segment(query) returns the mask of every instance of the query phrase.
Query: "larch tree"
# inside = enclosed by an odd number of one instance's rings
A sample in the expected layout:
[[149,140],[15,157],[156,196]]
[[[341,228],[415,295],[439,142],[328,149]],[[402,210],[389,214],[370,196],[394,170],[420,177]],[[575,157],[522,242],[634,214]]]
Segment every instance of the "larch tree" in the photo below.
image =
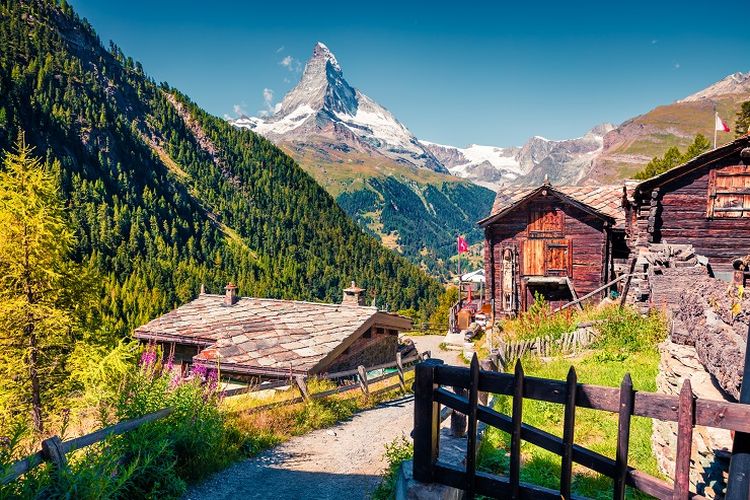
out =
[[75,321],[75,302],[70,292],[79,289],[80,275],[75,265],[68,260],[74,239],[65,217],[64,207],[54,179],[46,165],[33,155],[33,150],[20,135],[15,152],[6,152],[0,174],[0,414],[6,417],[31,412],[35,432],[44,433],[45,409],[50,407],[63,379],[65,355],[73,344],[72,334]]

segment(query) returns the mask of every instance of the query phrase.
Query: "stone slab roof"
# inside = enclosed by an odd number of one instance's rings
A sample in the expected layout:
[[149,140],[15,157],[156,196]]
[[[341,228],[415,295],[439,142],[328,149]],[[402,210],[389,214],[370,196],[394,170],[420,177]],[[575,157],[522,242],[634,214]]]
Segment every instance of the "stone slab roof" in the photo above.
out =
[[[623,206],[624,186],[619,185],[581,186],[547,186],[548,189],[566,196],[598,213],[611,218],[615,221],[615,227],[625,227],[625,212]],[[501,189],[496,196],[491,215],[487,218],[480,222],[480,224],[499,214],[504,213],[521,204],[546,186],[538,186],[534,187],[510,187]]]
[[266,374],[295,372],[305,373],[315,368],[335,350],[342,350],[373,325],[400,330],[411,329],[411,321],[404,317],[379,311],[372,307],[244,297],[231,306],[224,305],[224,295],[203,294],[194,300],[136,329],[134,333],[135,337],[144,340],[193,344],[206,347],[193,358],[195,362],[218,365],[228,372]]

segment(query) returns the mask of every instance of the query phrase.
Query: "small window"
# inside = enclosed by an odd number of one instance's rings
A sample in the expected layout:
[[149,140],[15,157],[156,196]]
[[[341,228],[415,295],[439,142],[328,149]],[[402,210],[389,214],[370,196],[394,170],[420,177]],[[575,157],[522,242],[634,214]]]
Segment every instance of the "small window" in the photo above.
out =
[[557,237],[562,236],[563,230],[564,212],[556,207],[545,205],[543,206],[531,206],[529,213],[528,235],[532,238],[537,237]]
[[707,209],[707,216],[717,218],[733,218],[750,217],[750,172],[747,166],[739,165],[712,170],[709,176],[709,187]]

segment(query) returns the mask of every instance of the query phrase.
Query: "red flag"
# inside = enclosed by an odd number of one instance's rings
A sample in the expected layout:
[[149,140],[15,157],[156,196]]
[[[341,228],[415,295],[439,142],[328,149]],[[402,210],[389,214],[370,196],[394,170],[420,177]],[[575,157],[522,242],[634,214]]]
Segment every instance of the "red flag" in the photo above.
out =
[[715,115],[715,130],[718,131],[724,132],[728,132],[731,130],[719,116],[717,112]]
[[458,236],[457,241],[458,254],[468,252],[469,248],[469,246],[467,242],[462,236]]

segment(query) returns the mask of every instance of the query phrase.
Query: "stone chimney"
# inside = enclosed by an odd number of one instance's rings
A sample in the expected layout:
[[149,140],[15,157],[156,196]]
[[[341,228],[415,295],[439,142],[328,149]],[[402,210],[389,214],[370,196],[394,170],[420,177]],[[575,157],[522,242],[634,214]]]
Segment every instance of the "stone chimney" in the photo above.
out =
[[234,285],[231,281],[225,288],[225,292],[224,305],[226,306],[230,306],[234,304],[238,301],[238,287]]
[[356,285],[355,281],[352,281],[350,287],[343,290],[343,298],[342,303],[343,305],[358,306],[365,306],[365,298],[364,293],[365,289],[361,288]]

